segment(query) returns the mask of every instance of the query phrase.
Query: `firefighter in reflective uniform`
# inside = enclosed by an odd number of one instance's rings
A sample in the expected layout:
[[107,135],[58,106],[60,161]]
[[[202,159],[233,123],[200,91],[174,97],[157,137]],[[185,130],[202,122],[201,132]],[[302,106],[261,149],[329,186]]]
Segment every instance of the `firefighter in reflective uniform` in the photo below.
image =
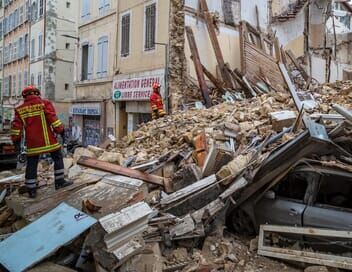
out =
[[152,87],[153,88],[153,92],[151,96],[150,95],[150,100],[152,112],[152,120],[160,118],[166,115],[165,110],[164,112],[163,101],[160,92],[161,85],[159,83],[155,82]]
[[36,197],[37,178],[37,168],[40,154],[49,153],[54,161],[55,179],[55,188],[58,189],[74,184],[64,179],[64,169],[63,156],[61,151],[61,147],[56,138],[55,134],[64,135],[64,127],[56,115],[55,110],[51,102],[40,97],[40,92],[35,86],[28,86],[21,92],[24,99],[23,104],[15,108],[15,116],[12,124],[11,133],[12,141],[16,144],[20,141],[24,130],[27,149],[27,163],[25,177],[25,183],[29,195],[32,199]]

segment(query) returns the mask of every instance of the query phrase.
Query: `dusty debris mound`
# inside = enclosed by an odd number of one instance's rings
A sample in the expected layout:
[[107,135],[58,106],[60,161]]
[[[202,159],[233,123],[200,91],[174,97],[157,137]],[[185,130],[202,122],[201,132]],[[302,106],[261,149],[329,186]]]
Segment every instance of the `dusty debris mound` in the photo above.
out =
[[267,95],[233,103],[223,103],[208,109],[191,109],[187,111],[182,111],[158,120],[143,124],[139,129],[120,141],[116,149],[110,151],[122,153],[126,157],[133,156],[137,156],[137,162],[141,162],[153,159],[164,155],[170,151],[176,151],[186,143],[190,143],[190,140],[201,131],[204,130],[208,138],[216,138],[221,136],[221,133],[226,125],[239,126],[239,131],[238,139],[242,145],[246,145],[254,136],[258,135],[265,136],[273,132],[270,123],[270,113],[275,111],[288,110],[292,108],[289,102],[289,98],[287,94],[267,94]]

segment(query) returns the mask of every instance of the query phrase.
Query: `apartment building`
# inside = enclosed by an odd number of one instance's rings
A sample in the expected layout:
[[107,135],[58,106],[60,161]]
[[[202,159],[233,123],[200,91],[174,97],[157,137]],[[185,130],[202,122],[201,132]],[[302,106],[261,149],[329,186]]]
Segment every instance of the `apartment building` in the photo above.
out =
[[111,88],[115,64],[114,58],[116,51],[117,15],[117,3],[122,1],[106,0],[80,0],[80,15],[77,40],[79,44],[77,52],[77,65],[75,85],[76,89],[76,96],[71,107],[70,112],[72,115],[72,126],[77,128],[76,133],[84,145],[98,145],[104,138],[110,134],[114,134],[114,127],[115,121],[114,106],[111,100]]
[[73,37],[77,37],[78,11],[79,2],[73,0],[30,0],[30,19],[31,23],[30,28],[30,75],[29,79],[30,83],[37,86],[41,91],[43,97],[55,102],[60,119],[68,126],[69,121],[69,113],[70,103],[74,96],[74,88],[73,81],[75,53],[77,42]]
[[2,101],[3,124],[7,128],[13,116],[13,109],[20,101],[21,90],[23,86],[28,84],[29,76],[29,60],[28,56],[29,50],[29,34],[30,30],[29,13],[29,1],[21,0],[4,0],[2,4],[4,9],[3,12],[2,28],[3,42],[3,62]]
[[1,103],[1,123],[8,127],[13,117],[14,107],[22,101],[21,92],[24,86],[31,84],[36,85],[41,91],[43,97],[55,102],[60,117],[65,124],[69,124],[69,116],[70,103],[74,96],[74,88],[73,81],[75,69],[74,65],[75,53],[77,44],[75,40],[70,37],[77,37],[78,2],[71,0],[1,0],[0,17],[0,35],[2,39],[0,47],[1,57],[0,62],[2,82]]
[[151,117],[149,99],[153,82],[159,82],[161,85],[161,92],[163,97],[168,96],[168,90],[166,72],[167,74],[166,66],[168,61],[169,47],[169,1],[154,1],[135,0],[137,1],[119,1],[118,10],[118,34],[116,75],[113,84],[113,99],[116,104],[115,110],[117,123],[116,132],[117,136],[121,137],[136,129],[138,124],[149,121]]
[[[1,104],[2,102],[2,91],[3,71],[3,37],[2,24],[4,15],[4,11],[3,0],[0,0],[0,94]],[[0,104],[0,131],[2,128],[2,120],[3,116],[2,107]]]

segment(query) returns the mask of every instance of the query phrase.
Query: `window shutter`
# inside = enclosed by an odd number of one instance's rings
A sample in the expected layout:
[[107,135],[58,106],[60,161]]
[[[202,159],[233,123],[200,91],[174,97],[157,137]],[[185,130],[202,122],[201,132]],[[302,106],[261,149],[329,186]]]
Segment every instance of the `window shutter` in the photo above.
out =
[[92,44],[90,44],[88,50],[88,79],[92,79],[94,67],[93,64],[94,66],[94,48]]
[[22,88],[22,75],[20,72],[18,75],[18,94],[21,94]]
[[108,9],[110,6],[110,0],[105,0],[105,7],[104,5],[105,9]]
[[101,39],[99,39],[98,44],[98,51],[97,68],[97,75],[99,78],[102,71],[102,64],[103,52],[102,43]]
[[99,3],[99,12],[101,13],[104,9],[105,4],[105,0],[100,0]]
[[108,60],[108,38],[105,38],[105,39],[102,45],[102,50],[103,52],[102,57],[103,55],[102,64],[102,71],[101,71],[105,77],[107,76]]

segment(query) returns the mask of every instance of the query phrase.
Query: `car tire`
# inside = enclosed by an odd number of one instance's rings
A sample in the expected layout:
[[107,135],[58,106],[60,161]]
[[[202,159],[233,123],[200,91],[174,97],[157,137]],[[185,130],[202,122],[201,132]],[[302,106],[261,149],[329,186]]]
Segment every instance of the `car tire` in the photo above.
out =
[[230,222],[232,229],[233,227],[234,232],[240,235],[251,236],[256,234],[254,224],[251,218],[248,214],[247,212],[242,209],[236,209],[231,213],[230,218]]

